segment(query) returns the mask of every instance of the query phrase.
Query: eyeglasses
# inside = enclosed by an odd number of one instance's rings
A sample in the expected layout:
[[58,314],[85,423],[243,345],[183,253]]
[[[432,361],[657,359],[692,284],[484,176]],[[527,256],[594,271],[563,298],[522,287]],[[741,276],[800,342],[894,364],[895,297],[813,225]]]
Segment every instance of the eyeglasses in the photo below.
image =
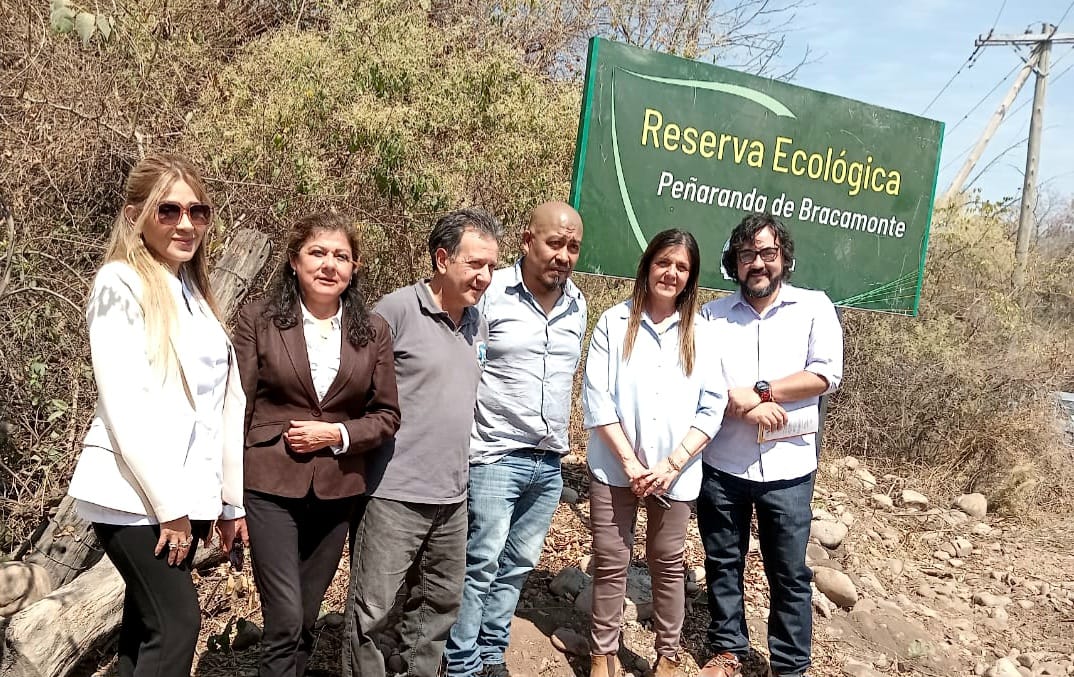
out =
[[197,226],[206,226],[211,222],[212,214],[212,206],[201,203],[192,203],[188,205],[183,205],[176,202],[165,201],[158,204],[156,217],[159,224],[167,226],[174,226],[179,224],[184,214],[188,215],[191,224]]
[[756,250],[741,250],[737,252],[737,261],[741,264],[752,264],[759,255],[763,262],[774,262],[782,249],[778,246],[774,246]]

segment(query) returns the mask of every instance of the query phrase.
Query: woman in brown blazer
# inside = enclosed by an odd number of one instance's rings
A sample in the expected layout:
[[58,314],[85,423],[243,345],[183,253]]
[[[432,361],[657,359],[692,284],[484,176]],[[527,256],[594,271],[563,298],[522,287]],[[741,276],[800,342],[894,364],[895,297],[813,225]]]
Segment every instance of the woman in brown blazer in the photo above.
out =
[[390,332],[384,320],[366,310],[360,285],[358,236],[354,224],[336,214],[317,214],[300,219],[293,227],[287,247],[287,259],[268,297],[242,308],[234,338],[240,373],[247,399],[244,498],[255,580],[260,593],[264,622],[259,677],[303,677],[312,647],[313,629],[325,591],[336,572],[352,518],[357,520],[363,507],[365,453],[391,438],[398,429],[400,417]]

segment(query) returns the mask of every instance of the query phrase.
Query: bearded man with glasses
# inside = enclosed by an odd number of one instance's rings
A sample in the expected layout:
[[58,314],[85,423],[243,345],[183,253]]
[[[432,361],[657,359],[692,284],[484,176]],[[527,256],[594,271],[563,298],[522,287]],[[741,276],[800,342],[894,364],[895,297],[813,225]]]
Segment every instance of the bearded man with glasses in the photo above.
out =
[[793,237],[781,222],[769,215],[748,215],[732,233],[722,261],[724,270],[739,283],[739,291],[705,305],[701,314],[713,322],[729,390],[723,425],[703,452],[703,479],[698,505],[698,524],[705,549],[710,623],[707,638],[716,655],[700,671],[700,677],[734,677],[741,674],[741,661],[750,648],[742,593],[752,514],[756,512],[761,553],[771,595],[768,634],[771,669],[777,677],[804,676],[811,664],[811,573],[804,560],[811,518],[810,504],[817,465],[818,398],[837,389],[842,377],[843,333],[833,305],[825,293],[788,285],[795,256]]

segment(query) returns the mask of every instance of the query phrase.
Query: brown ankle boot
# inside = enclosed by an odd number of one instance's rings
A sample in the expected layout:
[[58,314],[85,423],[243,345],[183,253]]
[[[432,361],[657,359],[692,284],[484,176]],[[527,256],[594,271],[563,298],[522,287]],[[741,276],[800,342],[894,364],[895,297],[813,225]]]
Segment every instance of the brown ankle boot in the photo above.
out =
[[654,671],[654,677],[684,677],[682,672],[679,670],[680,664],[680,660],[678,656],[675,657],[658,655]]
[[611,654],[603,655],[594,653],[591,657],[590,677],[617,677],[619,673],[619,667],[616,654]]

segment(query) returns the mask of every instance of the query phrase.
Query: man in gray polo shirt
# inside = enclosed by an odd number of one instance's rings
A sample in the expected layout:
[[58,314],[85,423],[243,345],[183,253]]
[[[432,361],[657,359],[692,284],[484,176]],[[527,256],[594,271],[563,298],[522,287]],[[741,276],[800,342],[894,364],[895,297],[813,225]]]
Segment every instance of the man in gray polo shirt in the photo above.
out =
[[440,668],[444,644],[458,611],[465,568],[467,516],[466,502],[470,429],[473,423],[476,392],[486,358],[487,325],[475,306],[489,285],[496,264],[502,227],[496,219],[479,209],[462,209],[440,218],[429,235],[429,250],[433,265],[432,277],[386,295],[375,308],[392,330],[395,367],[402,422],[394,440],[367,458],[367,485],[372,496],[354,537],[350,592],[343,650],[344,676],[385,677],[385,658],[372,637],[385,629],[399,589],[406,582],[410,590],[400,626],[409,676],[434,677]]
[[446,654],[449,677],[508,676],[503,655],[509,643],[511,621],[525,580],[537,562],[562,490],[560,456],[569,452],[568,433],[573,377],[578,365],[588,318],[585,299],[569,278],[578,257],[582,238],[582,220],[575,210],[563,202],[541,204],[534,210],[522,238],[523,257],[512,267],[498,270],[479,306],[489,325],[488,361],[478,390],[477,411],[470,443],[469,522],[462,607],[447,643]]

